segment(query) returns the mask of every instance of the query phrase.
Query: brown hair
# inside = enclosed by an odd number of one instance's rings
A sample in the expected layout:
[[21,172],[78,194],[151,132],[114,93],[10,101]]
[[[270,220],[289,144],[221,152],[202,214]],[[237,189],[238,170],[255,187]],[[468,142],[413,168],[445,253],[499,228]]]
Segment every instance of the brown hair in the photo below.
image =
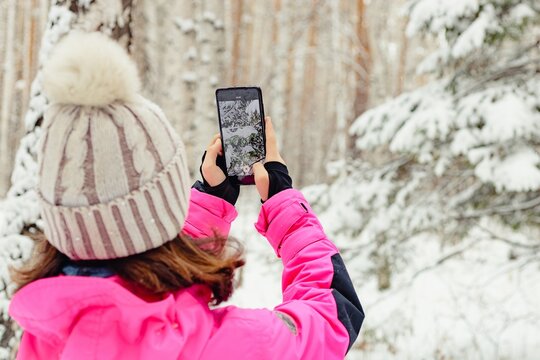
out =
[[212,290],[212,303],[216,305],[228,299],[232,293],[234,270],[244,265],[242,245],[234,239],[227,239],[216,234],[212,237],[204,239],[193,239],[183,234],[157,248],[138,254],[123,258],[107,260],[95,260],[73,261],[55,248],[48,242],[43,234],[38,233],[34,238],[36,242],[33,255],[29,261],[20,268],[12,270],[12,277],[19,289],[32,282],[44,278],[61,275],[63,266],[70,262],[83,266],[98,267],[107,267],[129,284],[151,295],[158,296],[183,289],[195,284],[205,284]]

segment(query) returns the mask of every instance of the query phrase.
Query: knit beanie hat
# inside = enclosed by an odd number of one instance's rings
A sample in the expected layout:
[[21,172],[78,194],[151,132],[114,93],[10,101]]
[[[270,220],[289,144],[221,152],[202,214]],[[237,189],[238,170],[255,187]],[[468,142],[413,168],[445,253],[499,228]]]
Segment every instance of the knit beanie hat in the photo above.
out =
[[43,87],[50,104],[44,115],[43,133],[39,151],[39,182],[38,191],[47,240],[55,247],[70,258],[75,260],[112,259],[139,253],[158,247],[175,238],[180,231],[187,213],[190,183],[184,145],[158,106],[139,95],[140,83],[135,64],[121,46],[101,33],[78,33],[69,34],[57,45],[43,70]]

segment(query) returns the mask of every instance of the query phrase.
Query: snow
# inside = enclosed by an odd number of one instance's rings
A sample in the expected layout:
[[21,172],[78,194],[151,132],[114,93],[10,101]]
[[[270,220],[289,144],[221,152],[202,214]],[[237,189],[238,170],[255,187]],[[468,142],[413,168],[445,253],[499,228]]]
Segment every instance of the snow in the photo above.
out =
[[[433,270],[421,273],[402,289],[386,296],[367,286],[365,291],[360,290],[367,300],[365,304],[368,317],[364,334],[372,329],[375,334],[371,336],[384,343],[385,336],[388,340],[387,347],[371,348],[368,344],[368,351],[362,355],[371,358],[435,358],[439,355],[449,358],[491,358],[534,359],[540,348],[537,338],[540,307],[532,300],[540,297],[540,287],[537,282],[538,275],[532,266],[523,273],[516,270],[520,263],[504,267],[507,261],[504,245],[492,244],[489,240],[479,241],[467,251],[467,256],[450,261]],[[418,258],[425,261],[437,253],[436,249],[430,248],[428,238],[418,238]]]
[[496,15],[493,6],[488,5],[483,8],[481,13],[463,33],[457,39],[452,49],[452,56],[456,58],[460,58],[469,54],[483,46],[487,35],[490,33],[498,31],[499,29],[496,25]]
[[188,33],[192,31],[195,31],[195,24],[194,20],[189,18],[187,19],[178,18],[175,20],[175,24],[179,27],[181,31],[187,34]]
[[21,265],[20,259],[27,259],[30,255],[33,247],[32,242],[28,237],[20,235],[11,235],[3,237],[2,241],[5,242],[0,249],[0,257],[7,259],[11,259],[10,263],[4,261],[0,262],[0,282],[9,284],[7,293],[5,292],[0,293],[0,312],[3,314],[7,314],[7,310],[8,302],[6,297],[13,289],[13,285],[9,281],[9,265]]
[[430,0],[420,0],[414,4],[410,15],[410,19],[407,28],[407,35],[411,37],[418,34],[427,27],[430,32],[436,33],[451,25],[458,23],[460,19],[469,17],[477,13],[480,7],[480,0],[440,0],[436,1]]
[[422,60],[418,67],[417,66],[416,73],[419,75],[434,72],[439,69],[441,65],[445,63],[446,59],[450,57],[450,49],[447,47],[434,52],[426,57],[426,58]]
[[93,0],[78,0],[78,3],[81,8],[87,9],[90,5],[92,1]]
[[209,11],[205,11],[202,16],[203,20],[207,21],[212,22],[216,21],[216,16],[214,12]]
[[510,191],[530,191],[537,190],[540,186],[540,155],[532,149],[526,148],[522,148],[503,159],[493,156],[483,156],[481,161],[477,166],[475,172],[478,177],[485,181],[492,181],[497,191],[501,192],[505,190]]
[[201,57],[201,63],[204,64],[208,64],[210,63],[212,59],[211,58],[208,54],[203,54]]
[[[434,71],[441,70],[441,66],[450,64],[459,65],[459,61],[479,50],[486,49],[500,42],[504,39],[514,40],[516,36],[521,36],[528,21],[534,18],[539,13],[521,0],[509,0],[504,2],[485,0],[418,0],[408,2],[406,8],[409,14],[409,20],[406,31],[408,37],[431,35],[438,40],[439,46],[422,64],[418,69],[419,72]],[[495,36],[498,40],[494,40]]]
[[197,73],[193,71],[187,71],[182,74],[182,80],[186,82],[187,83],[194,83],[197,81],[198,77]]
[[[521,137],[529,139],[540,137],[540,125],[538,121],[540,118],[540,114],[526,102],[527,98],[523,99],[518,92],[508,92],[501,95],[496,94],[496,89],[489,92],[493,93],[493,97],[499,95],[500,99],[489,103],[482,103],[483,109],[481,109],[485,124],[481,131],[480,136],[483,137],[485,142],[505,142],[517,137]],[[473,97],[470,101],[476,101],[477,97]]]
[[527,20],[532,18],[536,15],[534,11],[528,4],[522,3],[512,8],[510,16],[512,20],[513,21],[517,23],[522,23]]
[[[209,77],[209,82],[211,86],[217,86],[219,83],[219,78],[217,76],[213,75]],[[212,111],[212,115],[214,114]]]
[[194,60],[196,59],[198,55],[197,52],[197,48],[193,46],[186,51],[185,58],[188,60]]

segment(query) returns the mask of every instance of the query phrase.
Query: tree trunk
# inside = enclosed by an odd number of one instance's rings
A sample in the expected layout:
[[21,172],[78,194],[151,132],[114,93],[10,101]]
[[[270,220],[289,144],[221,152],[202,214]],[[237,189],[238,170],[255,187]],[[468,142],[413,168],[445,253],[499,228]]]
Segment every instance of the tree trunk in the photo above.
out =
[[394,96],[397,96],[403,92],[403,90],[405,79],[407,67],[407,59],[409,42],[406,33],[406,29],[408,21],[408,17],[403,19],[400,46],[400,52],[399,57],[398,68],[396,78],[396,82],[397,82],[394,94]]
[[224,8],[222,0],[203,0],[198,8],[196,41],[197,51],[200,55],[196,67],[197,89],[194,93],[196,107],[195,116],[190,119],[194,133],[187,141],[192,151],[191,158],[197,162],[192,164],[192,168],[198,170],[198,164],[205,147],[213,135],[219,132],[217,109],[215,102],[215,88],[221,83],[224,76],[224,61],[225,43],[223,14]]
[[243,0],[233,0],[232,17],[232,27],[231,31],[233,32],[232,43],[232,52],[230,57],[229,70],[231,75],[230,82],[233,86],[239,85],[240,71],[240,67],[239,67],[241,56],[241,33],[243,18]]
[[368,36],[366,28],[365,11],[365,7],[364,0],[357,0],[356,4],[357,6],[356,34],[358,43],[356,51],[356,63],[358,67],[357,74],[357,79],[356,92],[354,104],[354,118],[353,120],[367,110],[369,94],[369,78],[371,63],[371,56]]
[[[308,149],[323,146],[323,144],[317,144],[313,136],[315,131],[307,131],[312,121],[319,121],[315,108],[316,104],[313,100],[316,94],[316,82],[318,27],[318,0],[312,0],[311,11],[311,15],[309,19],[309,26],[307,36],[307,46],[304,55],[303,83],[301,97],[301,112],[298,117],[299,121],[298,130],[298,142],[296,146],[299,165],[297,178],[299,183],[306,183],[306,180],[310,167],[317,163],[317,159],[312,158],[315,152]],[[313,179],[319,175],[316,169],[310,173]],[[310,151],[311,156],[307,155]]]
[[273,13],[270,35],[267,50],[263,55],[262,53],[264,68],[269,70],[265,75],[265,79],[264,84],[268,84],[267,90],[271,97],[270,101],[265,98],[265,106],[267,106],[266,114],[271,116],[277,130],[281,135],[278,139],[280,143],[280,148],[283,143],[283,136],[282,127],[285,122],[286,115],[284,111],[285,107],[285,85],[287,69],[287,50],[284,44],[286,43],[281,29],[285,26],[282,20],[282,0],[274,0],[270,9]]
[[[5,36],[4,45],[3,70],[3,83],[0,118],[0,169],[7,169],[11,168],[11,163],[10,134],[13,111],[13,102],[15,87],[15,48],[14,50],[16,31],[16,0],[9,0],[7,4],[6,21],[6,26],[7,30]],[[9,186],[9,171],[0,171],[0,197],[4,194]]]
[[[343,160],[347,157],[348,131],[348,120],[346,110],[346,104],[349,99],[345,95],[346,91],[340,91],[344,87],[349,88],[346,76],[346,69],[350,66],[345,66],[343,61],[337,56],[333,56],[331,61],[332,71],[331,77],[328,80],[328,88],[331,94],[337,94],[328,100],[329,104],[327,108],[326,117],[329,118],[333,117],[334,121],[329,122],[328,135],[333,136],[327,143],[331,144],[326,161],[337,160]],[[349,14],[347,4],[340,1],[331,2],[331,7],[330,11],[331,17],[331,49],[332,53],[337,53],[345,47],[349,46],[349,42],[344,40],[339,26],[344,19],[342,19],[342,13]]]
[[0,34],[0,62],[5,65],[0,73],[0,173],[0,198],[4,196],[10,185],[10,176],[16,149],[25,131],[23,124],[24,115],[30,99],[32,80],[35,76],[37,65],[37,54],[40,44],[41,37],[46,25],[42,18],[43,14],[47,15],[49,5],[47,0],[26,0],[16,1],[16,6],[9,0],[1,0],[0,5]]

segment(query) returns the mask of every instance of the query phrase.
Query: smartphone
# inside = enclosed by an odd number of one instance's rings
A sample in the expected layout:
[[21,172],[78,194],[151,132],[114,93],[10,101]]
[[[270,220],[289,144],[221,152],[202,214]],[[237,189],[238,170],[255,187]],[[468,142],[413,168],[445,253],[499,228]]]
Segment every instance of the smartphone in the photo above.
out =
[[257,87],[233,87],[216,89],[216,100],[218,112],[220,130],[227,172],[227,176],[236,178],[240,184],[247,185],[254,184],[253,165],[257,162],[264,160],[266,152],[265,143],[264,109],[261,89]]

